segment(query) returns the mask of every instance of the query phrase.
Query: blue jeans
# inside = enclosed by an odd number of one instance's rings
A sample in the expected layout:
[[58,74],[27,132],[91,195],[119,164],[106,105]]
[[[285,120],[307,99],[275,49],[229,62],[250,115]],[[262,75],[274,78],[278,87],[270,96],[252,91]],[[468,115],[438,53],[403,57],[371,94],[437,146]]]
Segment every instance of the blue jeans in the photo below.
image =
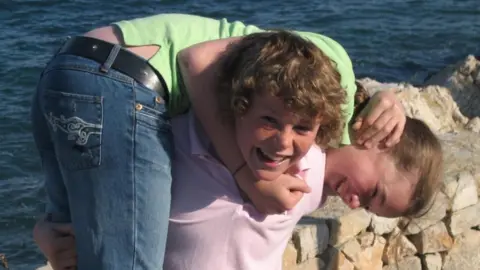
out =
[[163,99],[155,92],[139,84],[128,76],[109,68],[116,57],[114,49],[106,63],[100,63],[73,55],[55,55],[42,73],[34,99],[32,109],[33,132],[46,177],[47,212],[56,214],[54,222],[72,222],[76,238],[79,270],[162,269],[166,240],[171,198],[171,157],[173,146],[170,122]]

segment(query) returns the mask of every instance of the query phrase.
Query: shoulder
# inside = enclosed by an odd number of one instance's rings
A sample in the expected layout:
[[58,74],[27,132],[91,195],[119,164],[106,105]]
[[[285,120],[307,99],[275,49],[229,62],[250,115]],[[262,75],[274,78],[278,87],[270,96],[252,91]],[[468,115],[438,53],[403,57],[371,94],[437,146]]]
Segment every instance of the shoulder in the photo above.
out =
[[124,22],[135,23],[133,24],[149,25],[149,27],[154,28],[162,25],[163,24],[176,25],[181,24],[193,24],[201,22],[215,22],[219,23],[219,21],[214,19],[200,16],[196,15],[176,13],[164,13],[143,17],[135,18],[128,20],[123,20],[116,23]]
[[306,213],[309,213],[317,209],[320,204],[322,200],[323,194],[324,180],[326,160],[326,156],[325,151],[316,145],[313,145],[307,154],[304,158],[307,160],[309,169],[306,171],[304,179],[311,188],[311,192],[304,197],[309,201],[306,205]]
[[220,21],[215,19],[194,15],[174,13],[166,13],[115,22],[112,24],[119,27],[121,31],[133,40],[138,39],[142,39],[146,42],[154,42],[160,40],[168,40],[172,38],[178,38],[188,40],[190,35],[192,35],[196,37],[201,34],[207,35],[211,32],[218,32]]
[[315,190],[319,191],[321,194],[324,180],[325,169],[326,163],[326,154],[324,150],[318,146],[314,144],[310,149],[303,159],[307,169],[305,172],[305,180],[311,187],[314,194]]
[[325,150],[318,146],[319,145],[314,144],[309,150],[305,156],[304,159],[308,162],[310,167],[316,167],[315,164],[322,163],[320,164],[325,164],[325,160],[326,156]]

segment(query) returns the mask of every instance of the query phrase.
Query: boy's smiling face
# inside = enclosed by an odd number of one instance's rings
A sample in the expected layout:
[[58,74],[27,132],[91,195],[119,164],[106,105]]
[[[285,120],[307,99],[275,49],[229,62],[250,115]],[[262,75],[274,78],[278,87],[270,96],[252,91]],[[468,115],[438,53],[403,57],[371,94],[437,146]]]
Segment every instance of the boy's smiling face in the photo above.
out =
[[283,102],[280,98],[268,95],[258,95],[254,97],[251,105],[243,116],[237,117],[235,125],[237,143],[247,164],[259,179],[270,180],[274,180],[298,162],[308,151],[315,141],[316,135],[320,125],[320,119],[301,119],[286,109]]

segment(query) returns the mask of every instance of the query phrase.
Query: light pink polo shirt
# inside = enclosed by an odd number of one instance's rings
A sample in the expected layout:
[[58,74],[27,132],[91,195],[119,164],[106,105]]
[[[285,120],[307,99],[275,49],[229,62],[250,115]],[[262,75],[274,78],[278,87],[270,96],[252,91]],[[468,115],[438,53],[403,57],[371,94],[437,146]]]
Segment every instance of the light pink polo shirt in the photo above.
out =
[[311,193],[305,195],[295,208],[285,214],[273,215],[262,215],[249,203],[243,202],[233,178],[226,168],[217,161],[208,151],[210,145],[206,135],[198,126],[192,113],[173,118],[172,124],[175,146],[175,155],[173,165],[173,180],[171,213],[164,270],[276,270],[282,268],[282,254],[296,224],[302,216],[316,210],[321,203],[325,162],[325,153],[317,147],[312,147],[299,164],[300,174],[312,189]]

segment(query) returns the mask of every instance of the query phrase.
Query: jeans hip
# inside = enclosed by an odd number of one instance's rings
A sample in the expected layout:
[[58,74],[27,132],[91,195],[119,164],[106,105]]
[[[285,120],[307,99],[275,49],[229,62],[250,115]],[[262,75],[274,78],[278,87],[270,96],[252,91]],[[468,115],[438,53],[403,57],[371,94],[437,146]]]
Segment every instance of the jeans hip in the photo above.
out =
[[164,254],[170,205],[172,139],[170,122],[163,99],[158,93],[139,84],[129,76],[89,59],[73,55],[57,55],[52,59],[43,72],[37,88],[32,109],[33,134],[43,165],[47,198],[47,212],[58,212],[59,222],[72,222],[76,236],[79,269],[161,269]]

